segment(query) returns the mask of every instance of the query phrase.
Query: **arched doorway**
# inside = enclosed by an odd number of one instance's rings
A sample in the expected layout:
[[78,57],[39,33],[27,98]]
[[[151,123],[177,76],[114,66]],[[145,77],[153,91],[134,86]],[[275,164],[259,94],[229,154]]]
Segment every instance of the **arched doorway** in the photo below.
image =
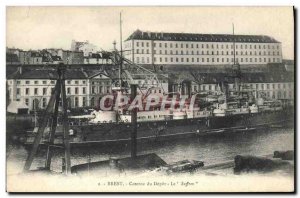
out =
[[69,97],[65,100],[67,100],[67,108],[71,108],[71,104],[73,104],[71,102],[71,98]]
[[184,79],[181,83],[181,93],[182,95],[186,95],[190,96],[191,94],[191,86],[192,84],[190,80],[185,79],[185,81]]
[[95,100],[93,96],[90,100],[90,105],[93,109],[95,105]]
[[39,101],[36,97],[34,100],[33,98],[32,105],[32,109],[34,110],[38,110],[39,108]]

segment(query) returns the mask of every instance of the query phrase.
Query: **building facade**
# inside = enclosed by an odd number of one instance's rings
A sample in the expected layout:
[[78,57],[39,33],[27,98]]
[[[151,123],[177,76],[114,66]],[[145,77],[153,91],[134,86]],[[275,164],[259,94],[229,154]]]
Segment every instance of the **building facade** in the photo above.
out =
[[[49,68],[41,68],[19,67],[17,71],[12,72],[7,75],[7,88],[8,104],[13,101],[19,101],[27,105],[30,111],[41,109],[45,109],[49,101],[57,79],[57,70]],[[79,69],[68,69],[65,74],[66,81],[65,79],[67,102],[69,108],[79,108],[84,107],[97,108],[102,97],[108,94],[112,94],[114,83],[118,78],[114,71],[107,72],[105,69],[85,69],[81,68]],[[164,91],[167,91],[168,87],[168,83],[167,79],[161,79],[160,77],[161,82],[159,82],[163,87]],[[134,81],[141,84],[146,83],[144,78],[139,78]],[[156,93],[163,93],[163,90],[152,90]]]
[[[56,70],[44,70],[34,69],[36,70],[24,71],[19,71],[15,73],[7,78],[7,83],[8,95],[9,99],[8,102],[15,101],[20,101],[28,106],[30,111],[31,110],[45,109],[49,101],[56,82]],[[68,106],[71,108],[81,107],[84,106],[88,106],[88,101],[89,87],[87,79],[84,73],[80,71],[74,71],[66,74],[67,78],[65,83],[66,85],[66,91]]]
[[176,33],[169,33],[143,32],[137,29],[125,42],[125,58],[126,58],[138,64],[158,64],[162,65],[166,64],[171,65],[219,65],[234,64],[234,52],[235,54],[235,62],[242,64],[255,64],[282,63],[282,50],[281,43],[271,37],[262,35],[238,35],[214,34],[198,34]]
[[93,45],[94,44],[89,43],[89,41],[80,42],[78,41],[72,40],[71,47],[71,51],[83,52],[85,57],[88,56],[89,56],[90,53],[95,53],[97,50],[97,46]]

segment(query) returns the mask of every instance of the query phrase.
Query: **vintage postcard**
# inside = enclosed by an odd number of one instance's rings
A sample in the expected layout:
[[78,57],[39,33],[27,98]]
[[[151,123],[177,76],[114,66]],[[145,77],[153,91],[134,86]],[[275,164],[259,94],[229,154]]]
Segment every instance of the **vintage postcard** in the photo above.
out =
[[294,116],[295,112],[294,35],[294,7],[109,7],[101,6],[69,7],[7,6],[6,12],[6,191],[11,192],[164,192],[172,193],[181,192],[189,193],[215,192],[295,192],[295,174],[294,167],[295,137]]

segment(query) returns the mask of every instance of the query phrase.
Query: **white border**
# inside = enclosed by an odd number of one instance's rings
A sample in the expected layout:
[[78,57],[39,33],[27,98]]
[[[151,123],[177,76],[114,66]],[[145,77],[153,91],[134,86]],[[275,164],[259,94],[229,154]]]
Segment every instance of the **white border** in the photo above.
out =
[[[150,5],[154,5],[165,6],[170,5],[181,6],[186,5],[194,6],[192,5],[203,6],[237,6],[235,5],[244,6],[289,6],[294,5],[296,8],[299,16],[300,1],[296,0],[275,0],[265,1],[257,0],[245,1],[231,0],[226,1],[204,0],[200,1],[194,0],[177,0],[173,1],[169,0],[148,0],[143,2],[136,0],[118,0],[120,1],[104,0],[95,1],[89,0],[74,0],[70,1],[52,0],[54,1],[47,0],[42,2],[39,0],[23,1],[25,0],[2,0],[0,3],[0,14],[1,12],[0,25],[1,32],[0,41],[0,48],[1,52],[0,54],[0,58],[2,69],[0,73],[1,82],[0,89],[3,95],[2,100],[0,100],[1,114],[0,118],[1,128],[0,132],[1,136],[1,141],[0,170],[0,184],[1,188],[0,192],[1,196],[9,196],[5,191],[6,187],[5,168],[5,160],[6,156],[5,149],[5,132],[6,134],[5,125],[6,121],[5,116],[5,81],[6,77],[5,66],[6,68],[5,59],[5,53],[6,41],[5,37],[6,25],[6,6],[23,6],[30,5],[35,6],[42,5],[46,5],[77,6],[77,5],[82,6],[86,5],[89,6],[102,6],[123,6],[127,5],[132,6],[141,5],[145,6]],[[299,86],[297,86],[297,102],[299,102]],[[299,26],[299,18],[296,22],[296,26],[300,27]],[[296,57],[299,57],[299,50],[297,50]],[[56,197],[61,197],[64,195],[53,195]],[[299,133],[297,136],[297,142],[299,142]],[[158,197],[162,197],[162,195],[152,195]],[[299,162],[298,164],[297,171],[299,171]],[[280,195],[283,197],[289,196],[287,195]],[[299,36],[299,31],[298,33],[294,36]],[[299,191],[299,186],[297,186],[297,190]],[[263,195],[259,195],[258,197],[263,197]],[[299,150],[297,153],[299,158]],[[295,43],[296,48],[298,43]],[[299,69],[296,74],[299,74]],[[296,120],[299,121],[299,116]],[[181,196],[187,196],[186,194]],[[103,196],[108,196],[106,195],[100,195]],[[299,184],[299,181],[296,183]],[[212,196],[214,197],[218,195]]]

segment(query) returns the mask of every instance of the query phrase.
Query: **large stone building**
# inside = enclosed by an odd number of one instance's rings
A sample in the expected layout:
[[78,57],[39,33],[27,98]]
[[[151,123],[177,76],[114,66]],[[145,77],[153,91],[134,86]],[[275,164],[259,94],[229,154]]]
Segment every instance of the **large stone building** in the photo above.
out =
[[[50,99],[53,88],[54,88],[57,77],[57,73],[56,69],[48,67],[36,68],[20,66],[16,70],[12,71],[13,70],[8,71],[7,78],[7,90],[8,104],[14,101],[19,101],[25,104],[29,107],[29,110],[45,109]],[[114,86],[114,82],[118,80],[118,72],[113,69],[83,69],[87,67],[68,69],[65,74],[66,96],[67,96],[68,108],[89,107],[93,108],[98,107],[100,101],[103,96],[112,93],[112,87]],[[167,79],[164,79],[161,84],[163,85],[164,89],[167,89],[168,85]],[[144,77],[143,75],[141,79],[135,78],[136,83],[143,83]]]
[[239,35],[217,34],[201,34],[181,33],[145,32],[137,30],[125,40],[125,57],[130,60],[138,64],[180,65],[225,65],[234,63],[234,50],[236,61],[242,65],[255,65],[271,63],[282,63],[282,48],[280,42],[271,37],[263,35]]

